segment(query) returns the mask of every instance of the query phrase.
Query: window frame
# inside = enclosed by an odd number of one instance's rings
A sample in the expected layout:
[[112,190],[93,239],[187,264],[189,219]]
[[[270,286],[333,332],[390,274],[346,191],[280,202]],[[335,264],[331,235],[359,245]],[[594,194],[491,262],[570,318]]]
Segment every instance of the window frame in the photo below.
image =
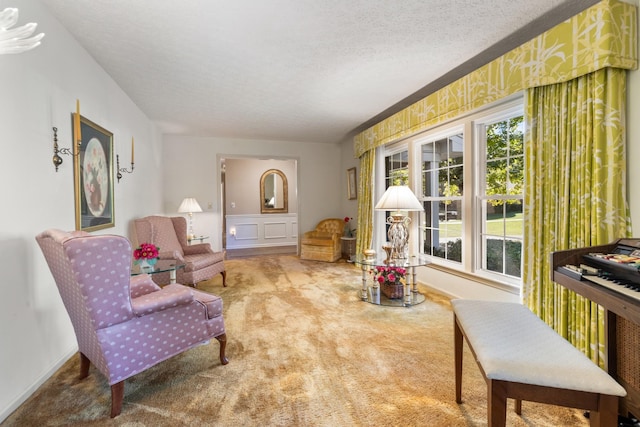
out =
[[[474,201],[473,206],[476,213],[474,217],[475,221],[474,246],[473,252],[474,256],[474,274],[488,279],[503,282],[521,288],[522,284],[522,278],[492,271],[485,268],[484,245],[484,236],[488,235],[485,225],[486,214],[484,201],[490,199],[521,200],[524,212],[524,191],[519,195],[485,195],[487,169],[486,148],[486,129],[489,125],[515,117],[524,115],[524,99],[520,101],[515,101],[502,106],[498,106],[482,111],[473,122],[474,142],[474,164],[477,168],[476,181],[474,188]],[[521,240],[521,247],[524,247],[524,235]],[[521,271],[523,264],[521,257]],[[527,125],[523,121],[523,126]]]
[[[443,128],[437,132],[433,132],[426,134],[422,137],[415,140],[413,146],[415,151],[415,155],[412,164],[415,164],[417,178],[415,188],[415,194],[424,206],[427,203],[446,201],[460,201],[460,211],[462,234],[461,239],[463,248],[465,239],[464,226],[465,215],[464,210],[464,201],[465,195],[448,197],[439,195],[435,196],[426,196],[427,191],[423,188],[422,169],[422,148],[425,144],[434,143],[444,139],[457,135],[462,135],[462,161],[463,177],[466,169],[465,159],[466,151],[466,130],[464,124],[457,124]],[[419,220],[417,226],[419,234],[418,244],[419,248],[419,252],[433,260],[437,260],[444,265],[460,268],[465,262],[465,254],[463,249],[461,256],[461,260],[457,261],[424,253],[424,234],[428,228],[426,222],[426,211],[421,211],[418,216]],[[467,182],[464,178],[462,182]]]
[[[519,93],[479,110],[460,116],[403,140],[385,147],[378,153],[385,155],[403,149],[408,143],[409,153],[409,186],[424,204],[421,175],[421,145],[426,141],[432,141],[445,136],[455,135],[461,129],[463,136],[463,174],[464,190],[462,198],[462,232],[463,246],[461,263],[427,255],[433,267],[471,278],[475,277],[479,281],[493,284],[497,287],[520,292],[523,279],[483,270],[478,262],[482,220],[477,197],[479,189],[481,168],[478,163],[479,155],[485,153],[479,149],[478,129],[477,125],[505,116],[523,114],[524,110],[524,95]],[[415,253],[425,253],[422,249],[422,228],[418,227],[426,216],[424,212],[414,216],[410,232],[413,242],[409,244]],[[384,165],[384,161],[380,161],[377,170],[383,171]],[[420,239],[412,238],[420,235]]]

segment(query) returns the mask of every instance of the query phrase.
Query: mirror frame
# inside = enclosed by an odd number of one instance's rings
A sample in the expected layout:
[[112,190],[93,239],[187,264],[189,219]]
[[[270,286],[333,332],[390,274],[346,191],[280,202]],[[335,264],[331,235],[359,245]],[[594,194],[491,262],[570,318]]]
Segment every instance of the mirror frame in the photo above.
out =
[[[286,176],[283,172],[277,169],[269,169],[262,174],[260,181],[260,210],[262,214],[275,213],[288,213],[288,184]],[[276,174],[280,176],[283,182],[283,197],[284,199],[283,208],[272,208],[266,207],[264,202],[265,198],[265,186],[264,188],[266,177],[272,174]]]

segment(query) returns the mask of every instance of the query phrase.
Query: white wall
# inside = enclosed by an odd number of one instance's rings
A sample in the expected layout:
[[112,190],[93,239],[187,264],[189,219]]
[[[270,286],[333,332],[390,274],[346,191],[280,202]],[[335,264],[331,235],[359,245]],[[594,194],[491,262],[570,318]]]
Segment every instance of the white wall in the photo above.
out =
[[350,168],[355,167],[356,169],[357,184],[359,185],[360,166],[359,161],[354,154],[353,140],[350,138],[347,140],[343,141],[341,146],[342,164],[342,169],[340,174],[341,180],[341,208],[342,215],[337,217],[349,217],[354,219],[351,222],[351,229],[357,229],[358,201],[357,199],[348,200],[348,195],[347,184],[348,186],[347,171]]
[[128,97],[60,25],[39,2],[32,0],[12,4],[0,3],[0,8],[15,6],[19,8],[20,23],[38,22],[38,30],[46,33],[41,46],[31,51],[15,55],[0,55],[0,144],[4,161],[0,171],[2,206],[0,210],[0,269],[2,273],[0,311],[0,422],[4,419],[62,363],[77,350],[76,339],[51,274],[35,240],[36,234],[48,228],[75,229],[75,219],[72,157],[65,156],[57,174],[52,164],[53,126],[57,126],[60,147],[71,147],[71,114],[76,109],[76,99],[80,99],[82,115],[113,133],[115,149],[127,163],[130,159],[131,136],[136,140],[136,168],[133,174],[126,174],[120,183],[114,183],[115,227],[96,232],[128,235],[131,218],[160,211],[162,207],[162,160],[160,148],[160,136],[153,125]]
[[297,210],[298,216],[299,234],[312,229],[322,218],[343,216],[340,207],[342,182],[341,147],[337,144],[284,142],[257,140],[237,140],[222,138],[190,137],[171,135],[164,135],[163,158],[167,159],[164,178],[165,211],[170,212],[177,207],[187,191],[199,200],[205,212],[198,214],[197,221],[194,225],[194,232],[211,236],[212,247],[218,250],[222,248],[221,235],[222,225],[219,159],[241,156],[295,158],[298,162],[298,203]]
[[253,215],[261,213],[260,188],[260,181],[263,175],[267,170],[276,169],[283,173],[287,180],[288,213],[297,213],[298,206],[297,193],[297,162],[293,159],[262,159],[246,158],[225,158],[225,181],[227,198],[226,203],[226,215],[241,215],[248,214]]

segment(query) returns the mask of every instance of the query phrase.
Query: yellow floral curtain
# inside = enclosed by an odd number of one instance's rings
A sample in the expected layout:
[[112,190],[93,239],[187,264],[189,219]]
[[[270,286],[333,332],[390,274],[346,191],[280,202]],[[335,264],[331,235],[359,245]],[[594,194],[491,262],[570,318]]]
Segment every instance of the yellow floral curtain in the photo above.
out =
[[360,254],[366,249],[371,247],[372,238],[373,202],[373,185],[375,174],[375,149],[362,154],[360,161],[360,174],[358,182],[358,204],[359,204],[357,221],[358,227],[358,232],[356,236],[356,254]]
[[624,70],[606,68],[567,82],[531,89],[527,92],[525,114],[526,125],[525,144],[525,178],[524,242],[523,296],[525,304],[563,336],[597,363],[604,367],[605,355],[604,311],[599,306],[552,282],[549,254],[558,250],[606,244],[618,238],[630,236],[631,226],[626,194],[626,145],[625,136],[626,74]]

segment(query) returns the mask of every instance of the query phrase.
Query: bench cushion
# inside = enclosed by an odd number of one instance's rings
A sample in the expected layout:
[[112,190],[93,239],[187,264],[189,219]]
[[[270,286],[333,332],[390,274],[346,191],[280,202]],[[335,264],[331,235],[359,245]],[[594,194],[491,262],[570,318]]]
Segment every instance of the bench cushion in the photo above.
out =
[[627,391],[610,376],[523,305],[515,303],[456,299],[451,301],[454,313],[467,341],[474,352],[488,379],[513,382],[620,396],[625,396]]

